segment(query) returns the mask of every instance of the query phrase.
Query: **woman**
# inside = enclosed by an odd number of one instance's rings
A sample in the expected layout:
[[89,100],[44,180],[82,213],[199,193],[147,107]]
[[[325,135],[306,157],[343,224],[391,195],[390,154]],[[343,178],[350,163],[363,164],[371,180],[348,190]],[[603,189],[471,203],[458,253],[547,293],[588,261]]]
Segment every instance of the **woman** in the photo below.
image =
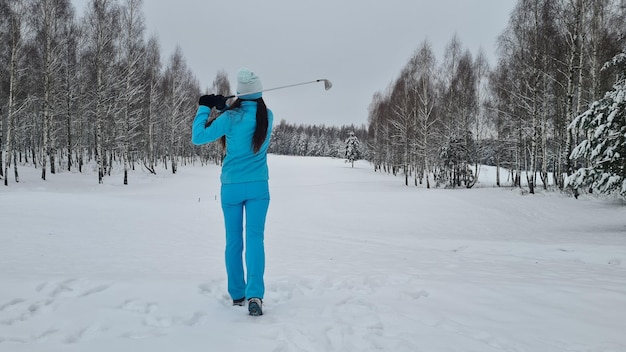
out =
[[[192,143],[199,145],[211,142],[221,138],[225,142],[226,154],[223,162],[221,176],[221,202],[224,216],[226,235],[225,261],[228,280],[228,291],[233,301],[233,305],[243,306],[248,297],[248,308],[250,315],[262,315],[262,301],[265,289],[263,276],[265,265],[264,242],[264,227],[270,199],[268,183],[268,168],[266,155],[272,128],[273,114],[266,106],[262,98],[262,85],[258,75],[245,68],[238,71],[237,82],[238,99],[230,106],[226,106],[226,97],[219,95],[205,95],[199,98],[199,106],[192,127]],[[245,255],[246,273],[245,278],[242,257],[244,246],[243,231],[245,213],[245,238],[246,248]],[[222,113],[216,118],[207,122],[210,111],[215,108]]]

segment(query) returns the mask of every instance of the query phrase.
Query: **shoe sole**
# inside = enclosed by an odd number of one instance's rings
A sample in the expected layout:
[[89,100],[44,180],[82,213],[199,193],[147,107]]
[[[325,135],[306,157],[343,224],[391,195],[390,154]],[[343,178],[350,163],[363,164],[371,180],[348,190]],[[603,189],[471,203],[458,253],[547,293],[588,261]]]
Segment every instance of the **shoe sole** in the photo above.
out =
[[256,302],[252,302],[250,303],[249,304],[249,315],[254,316],[259,316],[263,315],[263,313],[261,307]]
[[247,299],[243,298],[241,299],[233,300],[233,306],[245,306],[246,300]]

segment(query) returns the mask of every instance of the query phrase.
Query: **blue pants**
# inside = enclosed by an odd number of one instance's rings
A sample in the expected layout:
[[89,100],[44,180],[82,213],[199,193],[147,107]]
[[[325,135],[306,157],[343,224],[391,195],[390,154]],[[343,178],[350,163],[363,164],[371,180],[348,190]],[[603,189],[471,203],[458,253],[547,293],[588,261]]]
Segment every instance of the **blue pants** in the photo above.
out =
[[[225,260],[228,279],[228,291],[232,299],[249,298],[263,298],[265,289],[263,279],[265,267],[264,236],[265,221],[270,199],[268,181],[230,184],[223,184],[221,190],[221,199],[225,222],[226,238]],[[246,275],[244,279],[244,267],[242,257],[244,246],[243,226],[245,214],[245,253]]]

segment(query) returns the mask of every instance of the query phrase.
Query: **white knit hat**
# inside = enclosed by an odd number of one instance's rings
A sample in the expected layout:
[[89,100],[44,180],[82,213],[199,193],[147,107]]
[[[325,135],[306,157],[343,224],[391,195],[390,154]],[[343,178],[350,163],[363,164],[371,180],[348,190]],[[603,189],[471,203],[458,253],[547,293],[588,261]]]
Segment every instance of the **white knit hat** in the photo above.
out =
[[[246,68],[242,68],[238,71],[237,78],[237,93],[240,94],[239,98],[244,99],[252,100],[257,99],[262,97],[262,93],[260,92],[263,88],[260,78],[253,72]],[[245,94],[247,93],[255,93],[253,94]]]

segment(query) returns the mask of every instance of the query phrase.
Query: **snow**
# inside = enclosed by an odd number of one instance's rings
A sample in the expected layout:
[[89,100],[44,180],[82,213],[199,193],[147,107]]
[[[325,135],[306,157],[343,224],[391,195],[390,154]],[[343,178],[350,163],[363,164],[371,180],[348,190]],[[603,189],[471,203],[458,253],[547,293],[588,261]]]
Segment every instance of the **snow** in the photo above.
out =
[[175,177],[163,170],[155,177],[138,170],[130,175],[130,186],[121,186],[121,175],[105,178],[105,185],[97,185],[97,176],[65,172],[40,180],[38,170],[21,168],[21,182],[0,189],[1,208],[0,257],[0,351],[152,351],[513,351],[517,352],[592,351],[613,352],[626,351],[626,208],[620,200],[582,196],[577,200],[553,191],[528,196],[517,190],[491,187],[495,172],[491,167],[481,170],[480,188],[451,190],[404,186],[402,179],[376,172],[362,160],[351,166],[340,159],[269,156],[272,198],[266,231],[267,258],[265,316],[251,318],[244,307],[232,307],[227,293],[223,260],[223,226],[219,197],[219,167],[181,166]]

